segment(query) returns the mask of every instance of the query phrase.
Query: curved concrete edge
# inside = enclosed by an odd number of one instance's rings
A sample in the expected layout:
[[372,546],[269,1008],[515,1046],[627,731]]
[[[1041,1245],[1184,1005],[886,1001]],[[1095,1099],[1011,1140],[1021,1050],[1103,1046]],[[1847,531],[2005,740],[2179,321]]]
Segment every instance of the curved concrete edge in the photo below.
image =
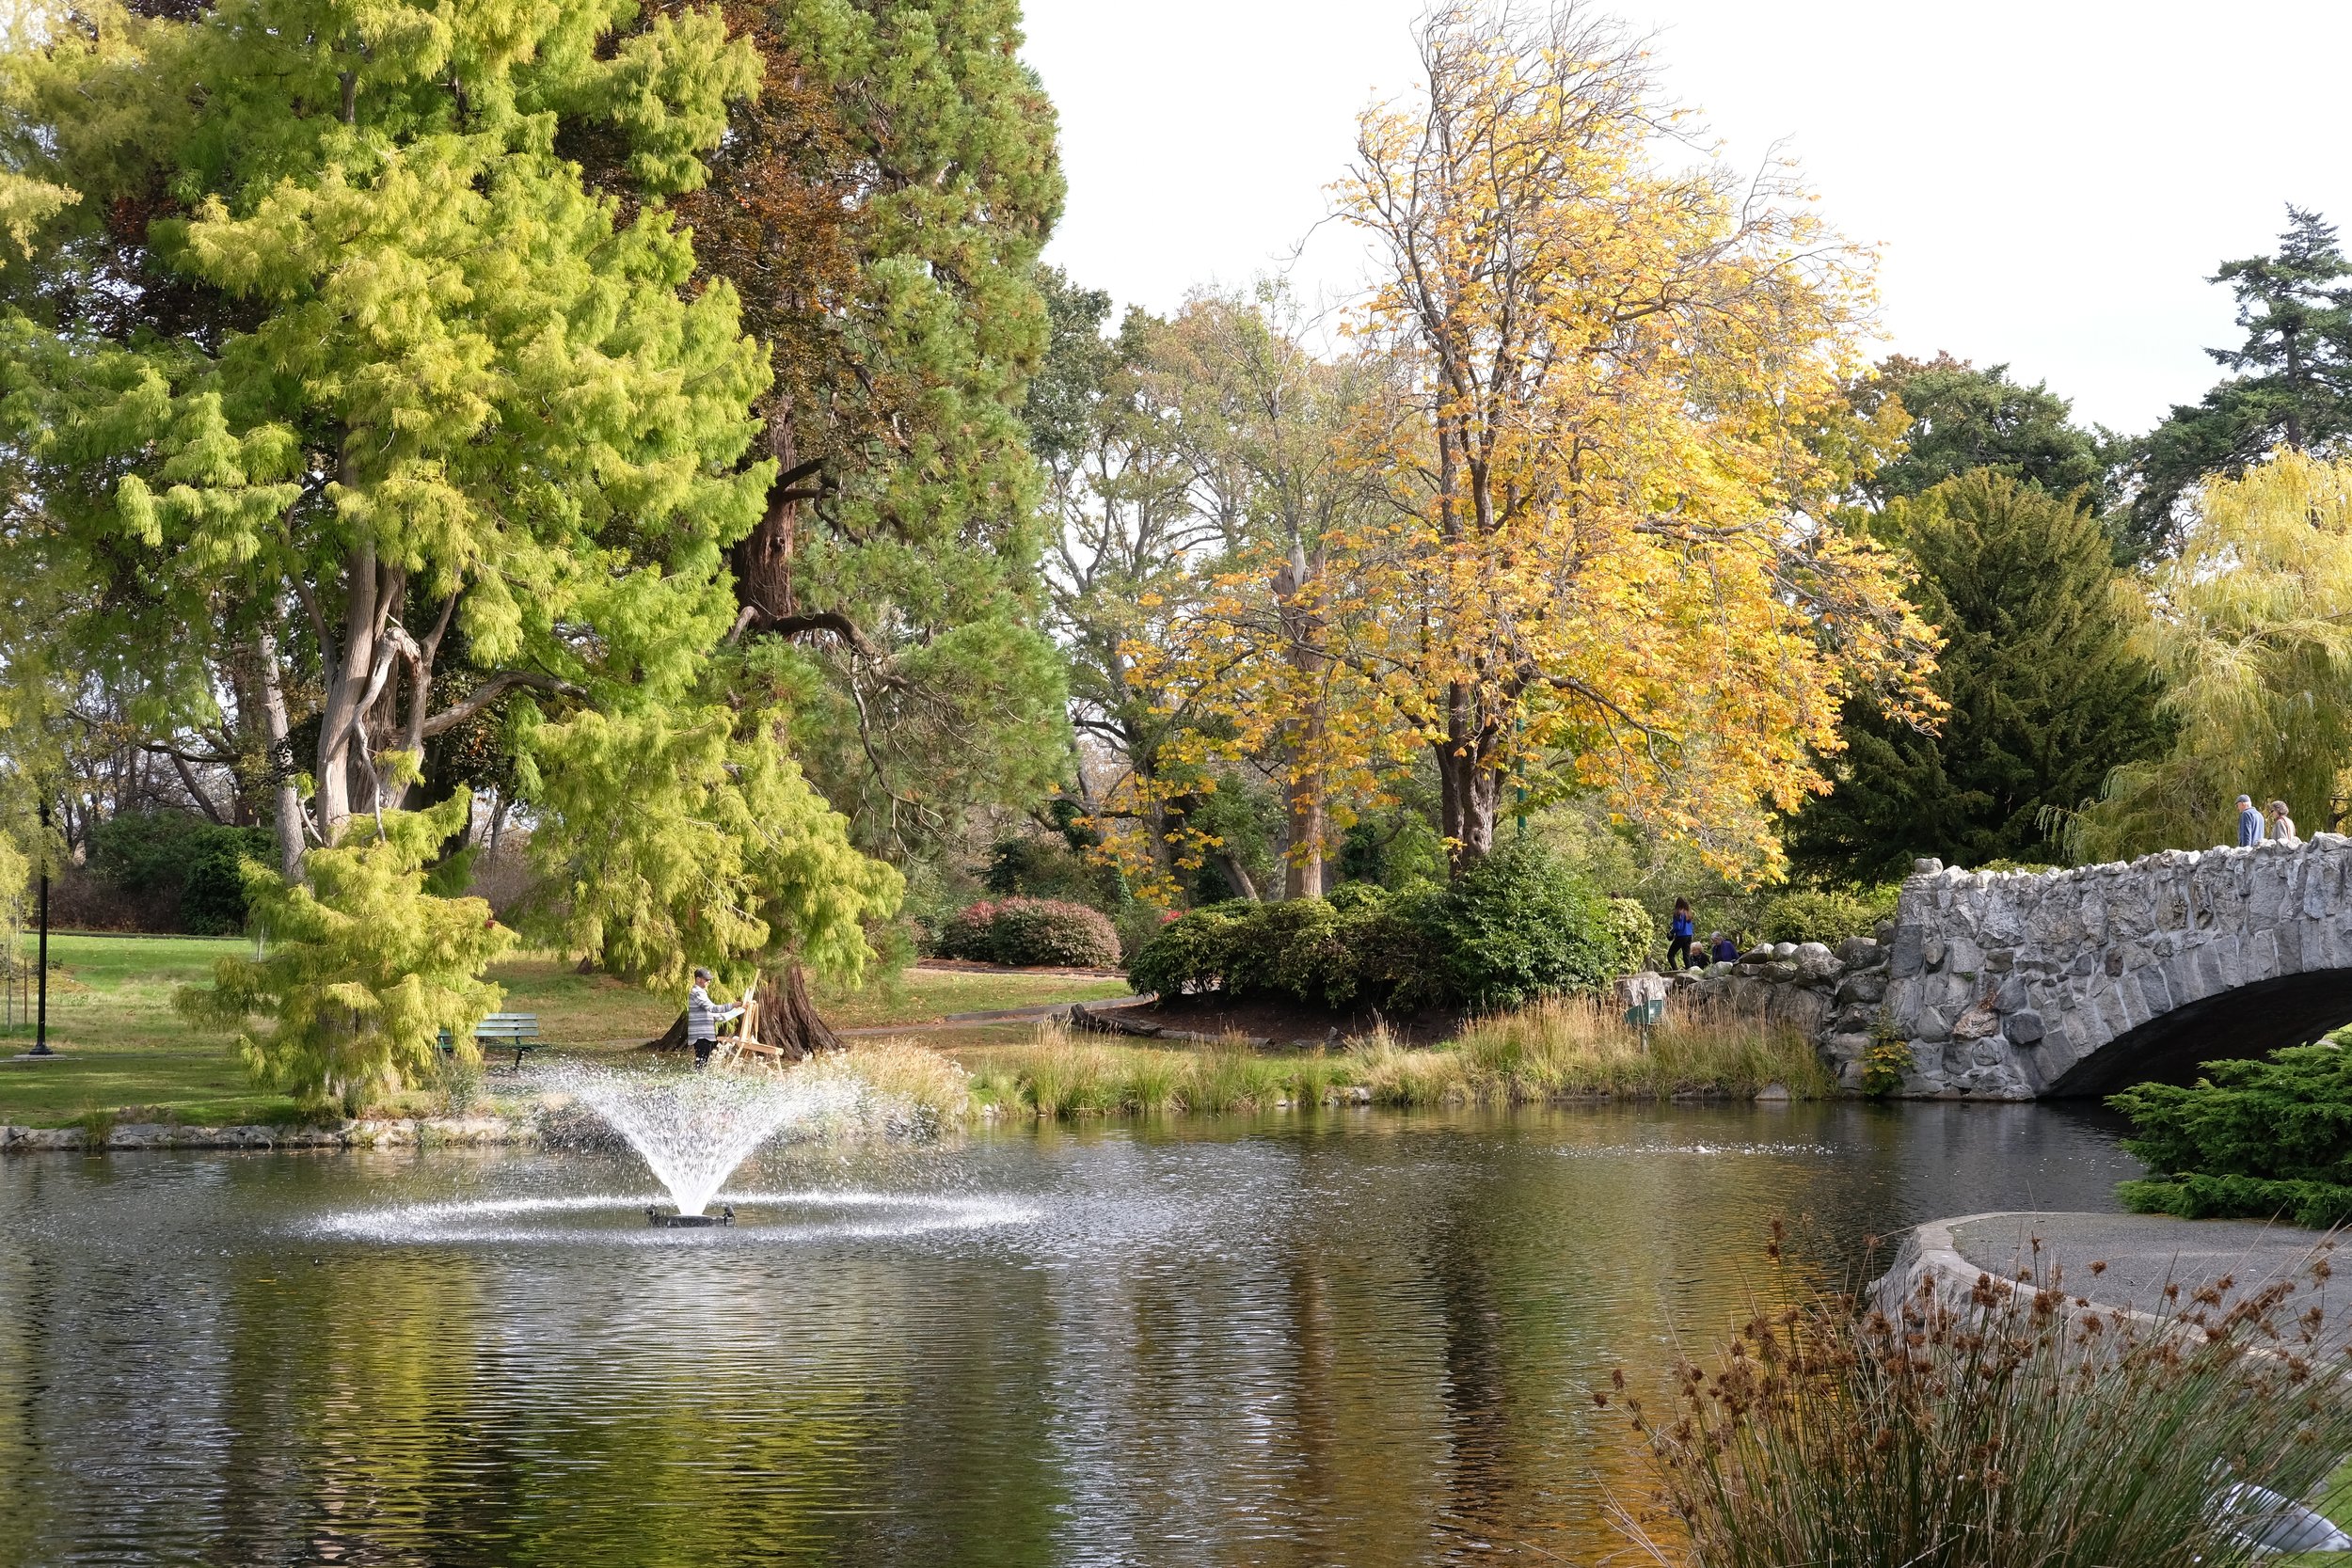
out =
[[[1979,1221],[2035,1218],[2044,1211],[1988,1211],[1922,1222],[1907,1235],[1887,1274],[1871,1282],[1867,1298],[1883,1311],[1890,1311],[1917,1291],[1922,1281],[1932,1281],[1940,1294],[1968,1295],[1982,1285],[2006,1293],[2042,1288],[2033,1280],[2022,1280],[1970,1260],[1960,1251],[1953,1232],[1960,1227]],[[2155,1329],[2168,1326],[2165,1318],[2125,1304],[2101,1301],[2081,1291],[2070,1291],[2069,1316],[2085,1310],[2104,1317],[2122,1317]]]
[[[2029,1267],[2030,1252],[2022,1245],[2014,1267],[1997,1267],[1971,1259],[1962,1250],[1955,1231],[1981,1222],[2016,1222],[2029,1238],[2034,1222],[2109,1217],[2079,1212],[2000,1210],[1923,1221],[1907,1232],[1888,1271],[1868,1285],[1865,1298],[1882,1310],[1890,1310],[1931,1281],[1940,1294],[1964,1296],[1985,1287],[2008,1293],[2051,1289],[2048,1279],[2018,1275],[2018,1267]],[[2079,1277],[2068,1280],[2061,1275],[2058,1284],[2070,1316],[2085,1312],[2169,1331],[2184,1326],[2179,1313],[2149,1311],[2126,1300],[2099,1299]],[[2256,1284],[2280,1273],[2250,1258],[2223,1271]],[[2207,1280],[2193,1271],[2174,1274],[2184,1260],[2176,1250],[2164,1276],[2185,1288]],[[2324,1256],[2337,1244],[2331,1236],[2321,1234],[2305,1248],[2303,1257]],[[2057,1238],[2044,1261],[2062,1264]],[[2175,1221],[2184,1226],[2235,1224],[2230,1221]]]
[[96,1141],[83,1127],[38,1128],[0,1125],[0,1153],[135,1151],[183,1149],[277,1151],[528,1145],[540,1141],[535,1123],[491,1117],[356,1121],[326,1127],[299,1128],[271,1125],[190,1126],[139,1122],[111,1127]]

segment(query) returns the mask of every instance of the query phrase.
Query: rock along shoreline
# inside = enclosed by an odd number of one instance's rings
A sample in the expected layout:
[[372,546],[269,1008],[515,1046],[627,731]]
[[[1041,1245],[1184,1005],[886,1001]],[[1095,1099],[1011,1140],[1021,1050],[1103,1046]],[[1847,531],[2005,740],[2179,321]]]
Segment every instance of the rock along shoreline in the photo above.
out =
[[128,1123],[111,1127],[95,1139],[85,1127],[41,1128],[0,1124],[0,1154],[60,1151],[85,1152],[189,1149],[276,1151],[451,1148],[535,1145],[544,1140],[538,1121],[491,1117],[354,1120],[324,1126],[300,1127],[262,1124],[204,1127],[161,1123]]

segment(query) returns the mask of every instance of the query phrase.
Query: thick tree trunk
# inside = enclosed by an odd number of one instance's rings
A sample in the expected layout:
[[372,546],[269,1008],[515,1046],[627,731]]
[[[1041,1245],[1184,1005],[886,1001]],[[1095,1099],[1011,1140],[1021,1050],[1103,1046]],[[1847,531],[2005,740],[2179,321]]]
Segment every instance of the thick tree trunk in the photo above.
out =
[[823,1051],[844,1050],[844,1042],[822,1018],[810,997],[804,970],[797,960],[789,960],[781,972],[763,974],[757,992],[761,1040],[783,1051],[787,1060],[797,1061]]
[[[757,1031],[760,1042],[777,1048],[788,1061],[800,1061],[819,1052],[843,1050],[843,1041],[820,1016],[810,996],[803,968],[792,960],[780,972],[763,974],[755,995],[759,1008]],[[640,1049],[650,1051],[687,1051],[687,1015],[682,1011],[663,1034],[646,1041]]]

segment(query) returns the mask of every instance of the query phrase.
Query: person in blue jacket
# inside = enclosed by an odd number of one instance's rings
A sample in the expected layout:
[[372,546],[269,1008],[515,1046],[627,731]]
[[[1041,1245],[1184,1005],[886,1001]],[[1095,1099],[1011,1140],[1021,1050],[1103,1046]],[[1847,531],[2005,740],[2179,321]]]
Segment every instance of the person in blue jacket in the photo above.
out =
[[1670,941],[1667,952],[1667,961],[1670,968],[1688,967],[1692,960],[1692,946],[1695,932],[1694,919],[1687,899],[1677,898],[1670,928]]
[[2263,814],[2257,810],[2249,795],[2241,794],[2236,800],[2238,815],[2238,847],[2247,847],[2258,846],[2265,841],[2266,825]]

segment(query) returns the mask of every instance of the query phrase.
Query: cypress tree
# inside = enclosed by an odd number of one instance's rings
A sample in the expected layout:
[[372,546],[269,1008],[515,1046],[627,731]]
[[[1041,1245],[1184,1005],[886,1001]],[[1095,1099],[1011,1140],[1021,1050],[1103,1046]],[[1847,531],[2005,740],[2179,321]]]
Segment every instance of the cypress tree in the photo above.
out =
[[1788,836],[1790,860],[1799,870],[1827,879],[1871,881],[1903,873],[1914,856],[1933,855],[1954,864],[2051,858],[2044,807],[2074,808],[2095,795],[2113,767],[2150,753],[2162,740],[2153,672],[2129,646],[2134,618],[2105,531],[2082,504],[1998,472],[1978,469],[1890,504],[1884,522],[1909,550],[1921,574],[1915,603],[1945,639],[1934,687],[1949,706],[1938,732],[1931,735],[1884,720],[1866,699],[1851,703],[1844,726],[1850,748],[1833,768],[1834,787],[1800,811]]

